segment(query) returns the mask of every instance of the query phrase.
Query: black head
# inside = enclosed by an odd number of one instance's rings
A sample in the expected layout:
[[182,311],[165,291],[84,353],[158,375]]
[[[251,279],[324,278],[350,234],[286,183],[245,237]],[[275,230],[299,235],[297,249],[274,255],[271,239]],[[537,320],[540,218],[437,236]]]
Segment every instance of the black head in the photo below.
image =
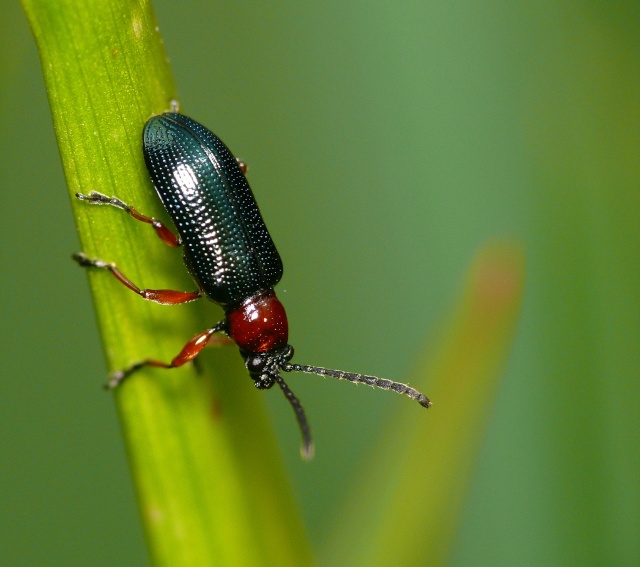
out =
[[282,349],[261,353],[248,353],[240,352],[244,359],[246,367],[257,389],[269,389],[275,384],[279,376],[281,367],[293,358],[294,350],[292,346],[288,345]]

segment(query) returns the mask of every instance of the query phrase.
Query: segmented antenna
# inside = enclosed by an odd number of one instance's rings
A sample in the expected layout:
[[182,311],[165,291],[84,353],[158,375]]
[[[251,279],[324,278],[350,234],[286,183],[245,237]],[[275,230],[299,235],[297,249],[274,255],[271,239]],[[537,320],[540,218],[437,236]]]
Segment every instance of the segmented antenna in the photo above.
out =
[[294,410],[303,438],[303,445],[301,448],[301,454],[304,459],[308,460],[312,458],[314,453],[314,449],[309,426],[304,411],[300,402],[285,382],[283,378],[277,372],[273,372],[273,377],[283,392],[285,396],[292,406]]
[[290,372],[295,371],[314,374],[322,376],[327,376],[342,380],[347,380],[354,383],[362,383],[374,387],[395,392],[406,396],[416,401],[422,406],[426,408],[430,407],[431,403],[429,399],[423,394],[417,390],[405,384],[372,376],[329,369],[306,365],[286,363],[281,366],[282,371]]

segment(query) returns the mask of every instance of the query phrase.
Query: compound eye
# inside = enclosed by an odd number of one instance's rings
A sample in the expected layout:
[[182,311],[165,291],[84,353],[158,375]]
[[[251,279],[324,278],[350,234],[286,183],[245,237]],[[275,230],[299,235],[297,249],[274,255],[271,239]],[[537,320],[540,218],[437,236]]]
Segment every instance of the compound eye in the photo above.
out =
[[266,358],[261,356],[255,355],[249,355],[245,361],[245,365],[248,370],[250,374],[259,374],[263,371],[265,367],[267,362]]

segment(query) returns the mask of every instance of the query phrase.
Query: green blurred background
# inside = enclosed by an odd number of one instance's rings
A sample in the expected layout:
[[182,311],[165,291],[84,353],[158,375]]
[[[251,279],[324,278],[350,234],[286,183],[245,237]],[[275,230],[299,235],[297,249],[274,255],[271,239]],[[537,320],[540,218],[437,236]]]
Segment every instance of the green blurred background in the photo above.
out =
[[[513,348],[450,557],[451,565],[638,565],[640,561],[640,348],[640,33],[640,6],[635,2],[373,2],[154,2],[179,89],[183,110],[215,131],[250,164],[250,181],[286,266],[279,293],[287,306],[297,360],[405,379],[452,308],[474,253],[494,236],[523,242],[528,262],[525,301]],[[18,3],[6,2],[0,23],[2,266],[2,380],[0,384],[0,565],[141,565],[147,560],[112,399],[99,389],[105,370],[85,277],[68,259],[77,244],[35,47]],[[321,551],[366,459],[399,399],[365,389],[308,377],[290,379],[313,423],[318,454],[311,464],[298,460],[298,431],[279,393],[265,394],[313,545]]]

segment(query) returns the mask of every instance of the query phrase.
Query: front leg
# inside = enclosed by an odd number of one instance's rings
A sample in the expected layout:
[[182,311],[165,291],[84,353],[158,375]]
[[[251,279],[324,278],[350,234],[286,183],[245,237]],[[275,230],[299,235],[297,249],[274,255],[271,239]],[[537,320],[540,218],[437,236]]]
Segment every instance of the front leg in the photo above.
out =
[[127,377],[141,369],[147,367],[156,367],[168,369],[179,367],[196,358],[209,342],[213,334],[217,332],[226,330],[226,321],[219,321],[215,326],[200,333],[191,339],[182,349],[178,355],[174,357],[170,363],[166,363],[153,359],[148,359],[135,364],[124,370],[111,373],[109,381],[105,386],[106,389],[114,389],[120,385]]

